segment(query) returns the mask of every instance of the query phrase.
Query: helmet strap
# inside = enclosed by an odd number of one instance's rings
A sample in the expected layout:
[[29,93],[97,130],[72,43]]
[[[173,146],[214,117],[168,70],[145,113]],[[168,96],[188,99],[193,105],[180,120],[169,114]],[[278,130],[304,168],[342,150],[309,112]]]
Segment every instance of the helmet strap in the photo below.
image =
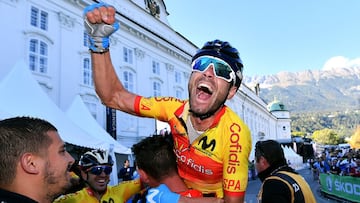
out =
[[212,116],[216,111],[212,111],[205,114],[199,114],[194,112],[190,109],[189,108],[189,112],[191,112],[193,116],[200,118],[200,120],[204,120]]

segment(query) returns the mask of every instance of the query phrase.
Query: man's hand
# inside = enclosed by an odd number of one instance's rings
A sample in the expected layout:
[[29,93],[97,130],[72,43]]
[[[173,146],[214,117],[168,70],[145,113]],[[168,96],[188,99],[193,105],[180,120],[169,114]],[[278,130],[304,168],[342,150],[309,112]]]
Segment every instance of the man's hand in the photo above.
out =
[[94,52],[102,53],[108,51],[109,45],[109,36],[113,33],[119,29],[119,23],[115,19],[115,15],[116,11],[114,7],[104,3],[98,3],[89,6],[84,9],[84,25],[87,32],[89,36],[89,41],[90,43],[89,48]]
[[175,193],[171,192],[165,184],[161,184],[161,185],[155,188],[153,188],[149,189],[148,193],[146,196],[146,202],[149,203],[178,203],[179,199],[180,199],[180,195]]

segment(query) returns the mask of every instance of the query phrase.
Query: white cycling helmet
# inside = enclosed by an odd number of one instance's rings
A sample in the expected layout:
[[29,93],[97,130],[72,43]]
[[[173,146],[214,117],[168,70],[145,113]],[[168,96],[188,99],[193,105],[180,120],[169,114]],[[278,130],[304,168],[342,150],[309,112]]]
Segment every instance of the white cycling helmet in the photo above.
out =
[[85,171],[90,168],[94,166],[101,165],[111,165],[111,167],[114,163],[108,151],[103,151],[98,149],[96,150],[89,151],[82,155],[79,162],[79,167],[80,165],[81,170]]

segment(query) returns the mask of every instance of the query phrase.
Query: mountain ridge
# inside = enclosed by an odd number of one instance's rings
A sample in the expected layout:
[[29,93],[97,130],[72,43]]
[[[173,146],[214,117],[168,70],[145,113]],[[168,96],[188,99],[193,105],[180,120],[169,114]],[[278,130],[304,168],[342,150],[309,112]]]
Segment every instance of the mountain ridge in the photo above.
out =
[[260,88],[259,96],[268,103],[269,103],[275,99],[282,101],[289,111],[298,112],[323,111],[340,111],[358,109],[360,108],[360,65],[354,65],[347,67],[335,67],[318,70],[307,70],[296,72],[291,72],[283,71],[276,74],[259,76],[247,77],[245,76],[243,81],[249,88],[253,89],[258,83]]

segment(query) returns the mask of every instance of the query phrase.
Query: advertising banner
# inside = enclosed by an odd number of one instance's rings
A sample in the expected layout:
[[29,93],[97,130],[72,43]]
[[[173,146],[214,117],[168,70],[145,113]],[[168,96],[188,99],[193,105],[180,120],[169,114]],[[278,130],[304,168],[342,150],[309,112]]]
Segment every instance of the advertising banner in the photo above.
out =
[[321,172],[320,177],[321,190],[326,193],[329,194],[354,202],[360,202],[360,178],[358,177],[346,176],[342,176],[331,174],[322,173]]
[[116,127],[116,110],[108,107],[106,107],[106,130],[116,141],[117,137],[116,132],[117,132]]

